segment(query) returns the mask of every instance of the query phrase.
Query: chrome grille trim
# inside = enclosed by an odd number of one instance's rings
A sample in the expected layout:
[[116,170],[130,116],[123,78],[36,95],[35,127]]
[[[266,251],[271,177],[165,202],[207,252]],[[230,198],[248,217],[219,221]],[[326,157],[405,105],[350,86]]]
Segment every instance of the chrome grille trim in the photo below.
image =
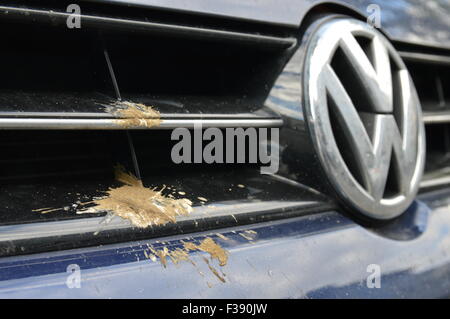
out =
[[435,54],[422,53],[410,52],[402,51],[401,50],[400,55],[404,60],[414,62],[430,63],[437,64],[441,64],[450,65],[450,56],[441,55]]
[[179,127],[194,128],[194,124],[201,124],[203,128],[212,127],[220,128],[247,127],[280,127],[284,124],[282,119],[192,119],[162,119],[160,125],[151,127],[139,126],[127,127],[125,120],[117,119],[67,119],[45,118],[0,118],[0,129],[16,129],[25,130],[29,129],[64,130],[103,130],[138,129],[174,129]]
[[438,111],[436,112],[423,112],[423,120],[425,124],[432,124],[445,123],[449,123],[450,121],[450,111],[444,111],[440,112]]
[[[188,26],[153,22],[133,20],[81,14],[81,23],[89,27],[126,29],[157,33],[174,34],[178,34],[187,37],[192,37],[214,39],[237,41],[263,45],[270,45],[274,47],[283,48],[294,46],[297,42],[295,38],[287,38],[265,35],[205,28],[200,28]],[[22,19],[37,20],[52,23],[66,23],[67,18],[71,15],[70,13],[46,10],[39,10],[37,9],[0,6],[0,12],[5,17],[16,17]]]

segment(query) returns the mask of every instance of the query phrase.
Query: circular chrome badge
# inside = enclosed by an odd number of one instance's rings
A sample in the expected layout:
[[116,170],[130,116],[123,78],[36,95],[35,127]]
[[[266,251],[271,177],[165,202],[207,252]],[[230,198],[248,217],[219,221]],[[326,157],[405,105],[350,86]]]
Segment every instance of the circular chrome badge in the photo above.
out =
[[377,30],[365,23],[357,20],[344,18],[334,18],[321,24],[313,33],[308,43],[304,71],[304,112],[313,143],[322,167],[338,196],[351,208],[367,217],[384,220],[396,217],[407,209],[417,194],[424,167],[425,151],[425,136],[419,99],[407,69],[400,56],[386,38]]

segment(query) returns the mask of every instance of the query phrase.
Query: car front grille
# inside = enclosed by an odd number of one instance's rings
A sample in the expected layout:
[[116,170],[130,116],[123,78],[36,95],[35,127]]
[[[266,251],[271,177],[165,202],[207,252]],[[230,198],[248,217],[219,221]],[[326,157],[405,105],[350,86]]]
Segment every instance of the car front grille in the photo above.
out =
[[422,184],[422,188],[438,187],[450,183],[450,88],[450,55],[448,52],[435,49],[431,49],[412,47],[400,47],[401,54],[406,63],[414,82],[422,105],[423,117],[426,128],[427,156],[425,172]]
[[0,127],[12,129],[117,129],[109,114],[104,112],[104,106],[120,99],[153,106],[161,112],[162,123],[160,128],[171,128],[186,125],[196,119],[204,120],[217,118],[233,127],[233,120],[242,120],[235,125],[277,126],[281,123],[275,114],[262,110],[262,104],[278,65],[274,63],[286,48],[295,44],[295,39],[250,33],[212,29],[208,28],[115,18],[85,14],[81,17],[82,29],[68,29],[65,25],[68,13],[12,7],[0,7],[2,18],[1,36],[6,44],[0,55],[5,62],[0,83]]
[[[279,147],[290,150],[282,161],[287,165],[297,165],[307,149],[300,141],[304,132],[297,128],[286,129],[285,121],[290,119],[269,106],[280,101],[270,99],[271,90],[294,91],[296,97],[276,95],[287,100],[288,113],[301,117],[299,98],[300,72],[281,72],[297,47],[297,34],[280,27],[202,17],[127,8],[82,3],[81,29],[67,29],[65,6],[59,2],[45,1],[36,8],[31,1],[28,7],[1,4],[0,33],[4,43],[0,56],[5,63],[0,76],[0,179],[2,210],[0,217],[0,256],[70,248],[177,234],[289,217],[336,208],[335,200],[310,187],[307,181],[318,177],[314,169],[292,172],[280,166],[280,175],[270,176],[260,174],[259,166],[254,164],[174,164],[171,159],[171,129],[182,127],[192,129],[196,123],[204,127],[231,128],[235,127],[282,128],[280,136],[291,138],[290,144],[281,142]],[[401,52],[412,75],[422,103],[427,133],[427,164],[423,188],[450,183],[450,130],[449,53],[419,50],[402,46]],[[196,209],[194,214],[175,223],[149,229],[138,229],[117,220],[104,224],[105,214],[76,214],[80,204],[102,195],[106,189],[119,185],[114,179],[114,167],[118,164],[141,178],[145,186],[158,189],[168,186],[192,199]],[[149,127],[121,125],[108,109],[118,101],[151,106],[160,113],[161,124]],[[210,207],[199,201],[199,196],[220,207]],[[289,80],[277,86],[278,75]],[[58,211],[42,214],[41,210],[54,208]],[[308,175],[304,182],[300,174]]]
[[[193,128],[195,124],[217,128],[282,127],[283,119],[264,105],[268,93],[298,40],[285,34],[283,27],[268,28],[262,25],[196,17],[195,24],[186,16],[126,8],[104,7],[88,2],[82,5],[81,29],[67,29],[65,5],[45,0],[36,8],[31,1],[29,7],[1,4],[0,32],[4,43],[0,56],[5,61],[0,82],[0,146],[3,154],[0,159],[0,200],[3,204],[0,216],[0,255],[11,255],[108,243],[210,229],[298,215],[304,210],[321,211],[334,206],[321,195],[281,176],[263,176],[255,164],[174,164],[171,160],[171,129],[179,127]],[[114,168],[117,164],[141,178],[145,186],[158,189],[170,186],[172,195],[179,197],[175,189],[194,201],[195,214],[176,223],[148,229],[137,229],[126,223],[115,220],[105,223],[105,214],[76,214],[80,204],[102,195],[107,188],[119,185],[114,179]],[[160,113],[161,124],[150,127],[118,125],[116,116],[106,110],[119,100],[152,107]],[[204,206],[198,197],[219,204],[219,208]],[[58,210],[47,213],[41,211],[54,208]]]

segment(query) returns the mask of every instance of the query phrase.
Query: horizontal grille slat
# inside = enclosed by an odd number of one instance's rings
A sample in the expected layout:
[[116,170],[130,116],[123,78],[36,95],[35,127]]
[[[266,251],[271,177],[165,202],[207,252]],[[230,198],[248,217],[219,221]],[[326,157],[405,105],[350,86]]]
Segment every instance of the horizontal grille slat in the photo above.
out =
[[72,130],[106,130],[129,129],[151,129],[155,130],[164,129],[173,129],[181,127],[188,128],[193,128],[197,124],[205,128],[212,127],[216,127],[223,128],[228,127],[232,128],[237,127],[281,127],[283,123],[282,119],[218,119],[167,119],[161,120],[160,124],[152,127],[148,127],[140,125],[130,125],[120,120],[112,119],[32,119],[28,118],[26,119],[0,118],[0,129],[21,129],[26,130],[43,129],[47,129],[59,130],[63,129]]
[[[236,41],[250,43],[256,45],[267,46],[277,48],[286,48],[296,44],[296,39],[271,36],[266,35],[222,30],[181,25],[177,25],[124,19],[90,15],[80,14],[81,22],[88,27],[97,27],[105,29],[110,29],[115,28],[126,31],[141,31],[155,33],[162,35],[173,35],[197,38],[219,41]],[[25,17],[35,22],[40,22],[65,25],[70,13],[51,10],[43,10],[28,8],[0,6],[0,12],[5,18],[22,19]]]
[[[198,126],[219,128],[225,137],[226,128],[270,128],[283,126],[283,118],[264,103],[281,69],[297,42],[293,32],[283,34],[274,26],[263,28],[255,25],[245,31],[246,23],[213,23],[204,19],[172,21],[168,18],[153,20],[137,13],[135,18],[91,11],[82,5],[81,30],[71,30],[66,27],[67,13],[58,10],[9,7],[0,5],[0,35],[4,43],[0,58],[8,61],[0,78],[0,146],[4,155],[0,156],[0,181],[1,195],[0,226],[5,233],[0,242],[0,255],[15,254],[11,251],[5,252],[5,244],[22,241],[22,248],[32,243],[32,236],[19,237],[18,232],[24,224],[32,225],[25,232],[34,234],[35,226],[61,222],[68,227],[57,236],[37,235],[52,244],[35,250],[38,245],[21,250],[28,252],[56,248],[55,240],[61,243],[69,236],[76,239],[75,246],[80,244],[79,238],[108,243],[146,237],[158,227],[151,227],[142,232],[126,224],[106,224],[112,232],[91,232],[107,213],[103,211],[97,214],[80,214],[81,210],[100,197],[109,189],[124,185],[115,179],[117,165],[141,179],[145,187],[161,190],[170,198],[186,197],[200,214],[178,225],[170,224],[160,230],[165,234],[204,229],[257,221],[257,215],[274,213],[275,218],[296,216],[303,211],[335,207],[330,204],[321,205],[322,196],[314,193],[306,201],[296,199],[312,192],[266,176],[261,177],[262,158],[249,160],[254,153],[246,152],[244,164],[237,150],[242,143],[225,143],[224,148],[233,148],[234,159],[229,160],[228,153],[216,150],[214,155],[227,154],[226,158],[213,163],[192,159],[180,163],[172,158],[173,146],[179,142],[171,139],[170,130],[181,127],[192,129]],[[131,124],[117,112],[117,106],[130,105],[151,107],[159,113],[160,124],[149,127]],[[219,210],[214,209],[213,218],[207,219],[202,212],[211,213],[206,204],[219,202]],[[266,145],[262,130],[256,130],[256,142]],[[246,147],[255,141],[252,136],[245,137]],[[86,230],[78,227],[84,223],[78,219],[89,221]],[[270,137],[277,135],[278,131],[269,130]],[[195,154],[195,140],[189,153]],[[274,217],[267,215],[260,220],[269,220]],[[59,225],[50,231],[58,232]]]
[[423,117],[424,121],[426,124],[440,123],[450,123],[450,110],[448,111],[434,112],[430,111],[426,111],[423,113]]
[[402,51],[400,53],[406,64],[410,72],[417,90],[422,105],[423,115],[423,120],[426,126],[427,150],[426,164],[424,176],[421,185],[423,189],[445,185],[450,183],[450,52],[440,52],[436,53],[426,52],[421,52],[422,47],[416,50]]
[[400,56],[406,61],[422,63],[427,64],[448,65],[450,65],[450,56],[443,55],[437,54],[419,53],[415,52],[410,52],[400,51]]
[[[181,24],[175,24],[109,16],[93,13],[82,13],[81,20],[83,27],[79,30],[67,29],[66,20],[70,14],[62,11],[9,6],[2,5],[0,9],[3,18],[0,22],[0,36],[4,39],[5,47],[0,53],[0,57],[8,61],[0,79],[0,129],[85,130],[158,129],[172,129],[176,127],[192,128],[195,122],[201,121],[204,127],[277,127],[283,125],[280,116],[264,106],[264,101],[277,74],[279,59],[283,56],[286,49],[296,44],[296,39],[251,31],[247,32]],[[119,100],[153,107],[161,114],[161,125],[150,127],[143,125],[135,127],[116,120],[118,116],[112,114],[107,110]]]

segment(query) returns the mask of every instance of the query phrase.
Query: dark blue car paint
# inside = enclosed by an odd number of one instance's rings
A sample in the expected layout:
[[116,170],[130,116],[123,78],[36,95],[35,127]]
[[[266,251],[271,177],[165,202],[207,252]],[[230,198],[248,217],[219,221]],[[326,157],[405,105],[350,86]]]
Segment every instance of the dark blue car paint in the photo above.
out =
[[[229,240],[220,239],[212,232],[164,238],[159,241],[153,240],[90,248],[3,258],[0,263],[0,297],[9,298],[80,298],[245,298],[249,297],[266,298],[344,298],[359,297],[363,298],[382,297],[447,297],[450,292],[450,189],[423,194],[406,214],[403,222],[397,223],[395,234],[414,229],[414,233],[402,239],[392,239],[383,232],[383,227],[377,230],[368,230],[336,212],[330,212],[267,223],[226,229],[221,231]],[[148,243],[156,247],[166,246],[171,250],[181,245],[181,241],[201,240],[205,234],[211,236],[230,252],[228,264],[222,269],[225,274],[226,282],[222,283],[206,269],[203,277],[189,262],[180,262],[177,266],[168,261],[167,269],[145,257],[144,252]],[[69,275],[66,271],[70,264],[77,264],[81,269],[81,288],[67,288],[66,281]],[[366,282],[368,275],[367,268],[372,263],[381,267],[381,288],[368,288]],[[249,240],[240,235],[248,229],[256,231],[253,240]],[[202,253],[195,252],[190,255],[198,265],[202,264]]]

